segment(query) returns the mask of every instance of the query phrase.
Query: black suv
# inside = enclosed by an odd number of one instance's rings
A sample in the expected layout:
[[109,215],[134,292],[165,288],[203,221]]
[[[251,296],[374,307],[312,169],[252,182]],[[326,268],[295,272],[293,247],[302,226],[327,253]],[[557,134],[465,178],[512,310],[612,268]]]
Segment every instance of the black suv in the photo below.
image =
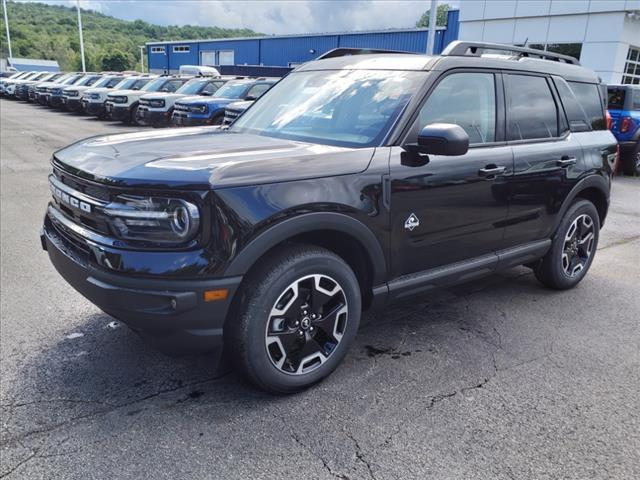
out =
[[[166,351],[225,349],[241,371],[259,387],[274,392],[293,392],[319,381],[337,367],[353,342],[363,310],[523,264],[531,267],[542,284],[555,289],[570,289],[583,279],[593,260],[609,202],[611,167],[616,155],[616,140],[606,128],[604,106],[606,91],[597,76],[570,57],[505,45],[455,42],[438,57],[396,53],[342,56],[306,63],[280,81],[229,128],[209,127],[94,137],[54,152],[50,185],[53,198],[45,216],[41,242],[60,274],[89,300]],[[588,118],[586,112],[597,111],[598,119]],[[589,105],[577,102],[577,90]],[[504,54],[482,55],[499,49]]]

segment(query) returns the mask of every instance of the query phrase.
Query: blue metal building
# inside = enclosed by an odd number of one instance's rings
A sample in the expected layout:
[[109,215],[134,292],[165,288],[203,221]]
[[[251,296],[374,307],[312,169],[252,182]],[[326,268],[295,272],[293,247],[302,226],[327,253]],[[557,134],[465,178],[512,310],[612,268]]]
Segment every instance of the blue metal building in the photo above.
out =
[[[149,71],[157,73],[176,73],[181,65],[207,65],[211,66],[238,65],[247,65],[277,67],[290,67],[309,61],[334,48],[345,47],[388,49],[419,53],[426,52],[427,46],[428,28],[413,28],[376,31],[258,37],[224,39],[153,42],[146,44]],[[447,27],[438,27],[435,36],[434,52],[439,53],[452,41],[457,40],[459,27],[459,10],[450,10],[448,14]]]

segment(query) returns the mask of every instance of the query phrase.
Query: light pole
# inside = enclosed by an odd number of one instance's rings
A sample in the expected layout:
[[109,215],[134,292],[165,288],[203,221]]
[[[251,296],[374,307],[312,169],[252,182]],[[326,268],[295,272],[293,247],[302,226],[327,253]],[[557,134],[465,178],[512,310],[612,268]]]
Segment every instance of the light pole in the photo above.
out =
[[84,52],[83,37],[82,24],[80,8],[80,0],[77,0],[77,9],[78,21],[79,35],[81,55],[82,67],[83,74],[84,73],[86,72],[85,55]]
[[3,0],[4,16],[6,31],[7,41],[9,54],[9,58],[12,58],[12,54],[11,43],[9,27],[8,20],[7,11],[6,0]]
[[141,72],[142,73],[144,73],[144,51],[145,47],[146,46],[142,45],[140,47],[139,45],[140,53]]
[[427,55],[433,55],[434,51],[435,34],[437,13],[437,0],[431,0],[431,5],[429,17],[429,25],[427,45]]

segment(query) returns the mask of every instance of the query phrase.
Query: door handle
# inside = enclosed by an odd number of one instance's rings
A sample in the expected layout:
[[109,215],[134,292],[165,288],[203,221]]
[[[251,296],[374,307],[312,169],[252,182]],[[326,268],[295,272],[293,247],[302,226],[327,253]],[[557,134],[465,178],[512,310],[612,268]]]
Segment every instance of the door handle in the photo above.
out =
[[556,161],[556,165],[560,167],[568,167],[568,166],[576,164],[577,160],[575,157],[563,156],[562,155],[561,159]]
[[488,165],[479,170],[479,174],[488,177],[492,177],[503,173],[507,170],[505,166]]

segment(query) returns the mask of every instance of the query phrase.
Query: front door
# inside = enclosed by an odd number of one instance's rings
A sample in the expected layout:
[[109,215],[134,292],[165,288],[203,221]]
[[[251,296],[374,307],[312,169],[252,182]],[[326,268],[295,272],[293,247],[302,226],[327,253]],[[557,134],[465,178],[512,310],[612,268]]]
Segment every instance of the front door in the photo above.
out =
[[469,152],[461,156],[421,155],[401,147],[392,147],[390,159],[391,190],[390,199],[391,211],[392,277],[430,269],[488,254],[500,249],[508,210],[508,197],[504,188],[504,179],[511,174],[513,160],[512,149],[504,143],[504,128],[501,120],[502,102],[500,76],[492,72],[460,71],[448,74],[439,80],[422,106],[409,135],[404,143],[415,143],[419,129],[431,123],[452,123],[460,125],[470,137]]

